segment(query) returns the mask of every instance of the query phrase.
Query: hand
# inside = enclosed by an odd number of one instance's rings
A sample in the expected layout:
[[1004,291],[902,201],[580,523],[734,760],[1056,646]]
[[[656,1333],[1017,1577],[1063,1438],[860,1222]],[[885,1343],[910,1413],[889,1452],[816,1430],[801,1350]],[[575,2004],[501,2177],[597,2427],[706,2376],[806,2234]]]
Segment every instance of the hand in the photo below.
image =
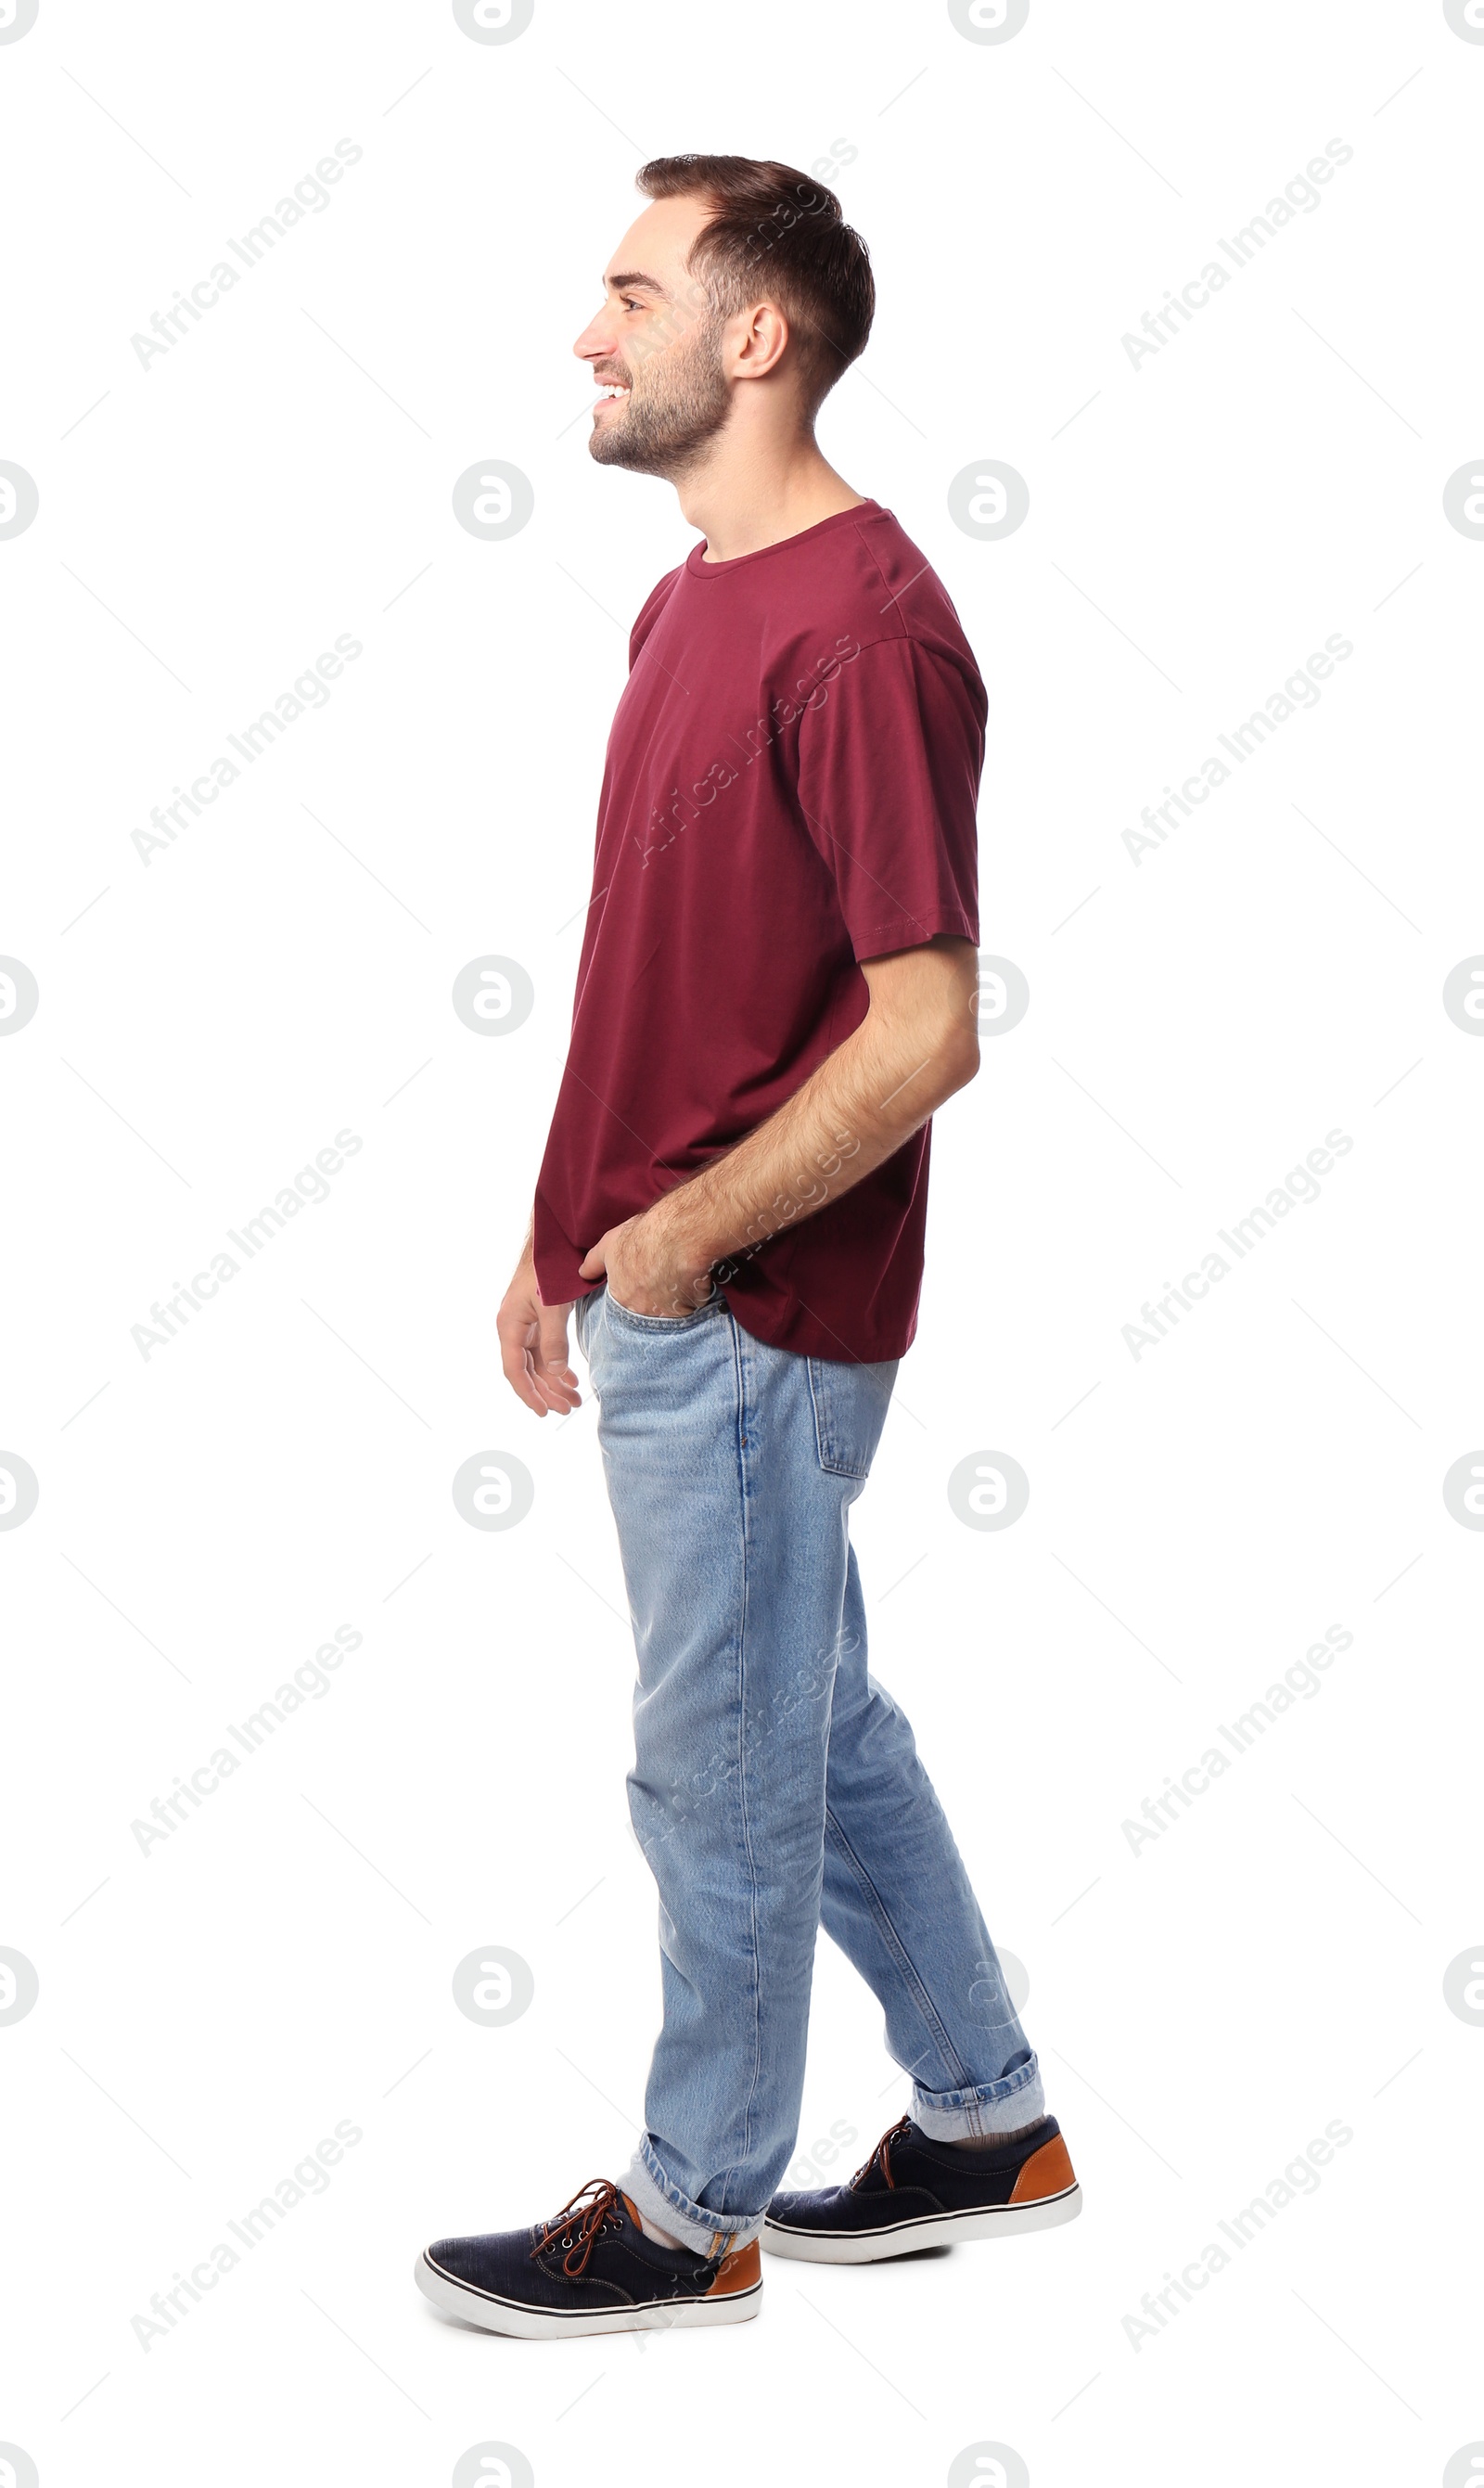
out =
[[528,1244],[500,1306],[496,1323],[503,1372],[519,1399],[541,1418],[550,1411],[566,1415],[581,1405],[576,1377],[568,1360],[568,1304],[546,1306],[542,1302],[537,1285],[532,1247]]
[[607,1230],[579,1265],[579,1276],[593,1280],[605,1277],[619,1303],[632,1312],[654,1317],[681,1318],[693,1313],[715,1292],[708,1261],[699,1261],[665,1201]]

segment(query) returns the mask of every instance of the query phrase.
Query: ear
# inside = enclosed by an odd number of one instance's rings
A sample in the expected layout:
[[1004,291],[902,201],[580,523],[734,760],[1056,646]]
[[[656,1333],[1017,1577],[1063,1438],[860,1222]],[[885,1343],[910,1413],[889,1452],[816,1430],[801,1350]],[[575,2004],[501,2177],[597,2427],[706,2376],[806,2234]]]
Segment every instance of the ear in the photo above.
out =
[[791,333],[787,317],[776,304],[764,299],[736,314],[727,326],[726,344],[729,377],[745,380],[764,379],[776,371],[789,343]]

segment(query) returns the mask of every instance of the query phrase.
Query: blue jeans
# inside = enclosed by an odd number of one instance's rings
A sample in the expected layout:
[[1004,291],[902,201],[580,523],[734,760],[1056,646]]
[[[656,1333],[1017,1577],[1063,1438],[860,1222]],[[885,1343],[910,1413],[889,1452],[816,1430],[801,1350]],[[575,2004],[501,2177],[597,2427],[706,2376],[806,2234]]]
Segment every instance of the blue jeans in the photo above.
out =
[[1020,2130],[1045,2113],[1041,2081],[959,1853],[900,1709],[867,1672],[864,1607],[847,1524],[881,1437],[897,1366],[811,1359],[764,1344],[739,1326],[721,1295],[683,1318],[637,1316],[602,1291],[578,1301],[575,1326],[600,1408],[599,1432],[636,1639],[635,1764],[629,1779],[631,1823],[658,1885],[663,2015],[645,2097],[646,2130],[623,2184],[641,2213],[701,2251],[755,2236],[795,2147],[802,2086],[816,1930],[821,1921],[882,2001],[888,2050],[913,2079],[912,2117],[938,2140]]

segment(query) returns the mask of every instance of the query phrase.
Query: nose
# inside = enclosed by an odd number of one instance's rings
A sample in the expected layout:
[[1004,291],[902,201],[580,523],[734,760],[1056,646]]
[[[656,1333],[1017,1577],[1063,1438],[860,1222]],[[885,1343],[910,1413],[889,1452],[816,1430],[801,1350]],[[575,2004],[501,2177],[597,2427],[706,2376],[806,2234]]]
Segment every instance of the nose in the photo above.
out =
[[605,309],[595,316],[575,341],[573,349],[574,355],[591,363],[614,352],[613,325]]

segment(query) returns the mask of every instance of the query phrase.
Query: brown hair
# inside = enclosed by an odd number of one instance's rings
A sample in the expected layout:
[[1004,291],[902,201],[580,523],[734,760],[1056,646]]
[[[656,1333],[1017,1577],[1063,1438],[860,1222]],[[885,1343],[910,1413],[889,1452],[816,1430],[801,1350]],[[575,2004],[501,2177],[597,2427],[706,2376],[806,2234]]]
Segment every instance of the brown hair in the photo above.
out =
[[705,283],[713,308],[727,317],[764,290],[775,299],[790,323],[809,416],[866,344],[875,311],[875,290],[866,244],[845,219],[836,194],[788,165],[736,156],[689,154],[652,159],[636,175],[637,187],[651,199],[697,194],[714,209],[690,252],[689,270]]

